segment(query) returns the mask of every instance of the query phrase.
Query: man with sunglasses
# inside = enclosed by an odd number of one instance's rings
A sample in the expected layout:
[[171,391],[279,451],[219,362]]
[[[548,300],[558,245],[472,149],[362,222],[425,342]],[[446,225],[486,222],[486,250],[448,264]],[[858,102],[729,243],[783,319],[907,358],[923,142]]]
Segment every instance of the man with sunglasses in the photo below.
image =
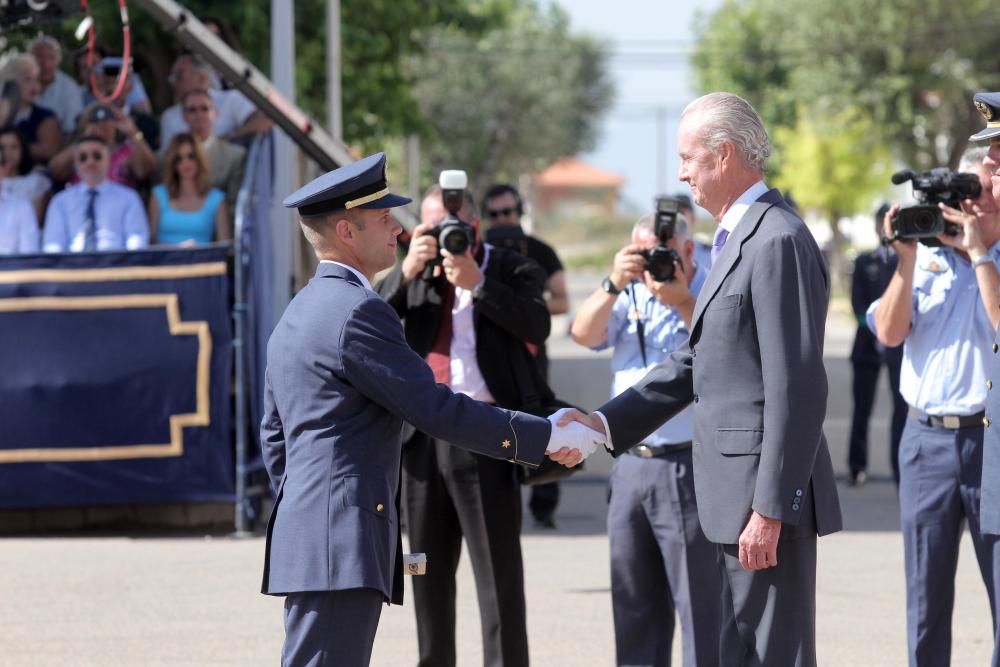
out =
[[[569,312],[569,301],[563,265],[554,249],[536,237],[526,234],[521,225],[524,206],[519,193],[511,184],[495,184],[486,191],[484,209],[491,225],[486,233],[486,241],[494,246],[511,249],[541,265],[546,277],[545,298],[551,316]],[[555,528],[554,517],[560,494],[558,482],[533,485],[529,502],[529,508],[538,526],[544,528]],[[548,361],[545,343],[537,347],[536,360],[543,377],[548,379]]]
[[80,181],[57,194],[52,200],[48,208],[43,236],[43,250],[50,253],[69,252],[86,252],[143,248],[148,245],[148,221],[142,201],[135,190],[108,180],[109,150],[103,139],[93,135],[84,135],[74,143],[74,165]]
[[236,199],[242,182],[246,150],[242,147],[223,140],[215,136],[215,127],[218,116],[218,111],[213,98],[207,90],[198,89],[187,92],[182,98],[181,105],[184,120],[188,125],[192,134],[198,139],[210,165],[210,181],[212,186],[225,192],[227,208],[231,215],[235,214]]

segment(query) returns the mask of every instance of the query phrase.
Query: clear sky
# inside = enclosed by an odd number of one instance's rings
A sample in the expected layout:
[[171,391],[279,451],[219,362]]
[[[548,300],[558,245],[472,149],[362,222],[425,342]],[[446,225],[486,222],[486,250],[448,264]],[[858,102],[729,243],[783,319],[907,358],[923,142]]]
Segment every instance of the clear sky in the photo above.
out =
[[609,40],[611,49],[610,74],[616,86],[615,102],[604,120],[601,135],[595,150],[580,157],[595,166],[621,174],[627,179],[622,193],[624,205],[637,210],[651,209],[654,197],[665,190],[667,194],[689,190],[677,180],[676,132],[679,113],[695,95],[690,75],[689,54],[693,44],[693,27],[696,16],[709,14],[721,4],[721,0],[556,0],[570,14],[573,31],[595,34]]

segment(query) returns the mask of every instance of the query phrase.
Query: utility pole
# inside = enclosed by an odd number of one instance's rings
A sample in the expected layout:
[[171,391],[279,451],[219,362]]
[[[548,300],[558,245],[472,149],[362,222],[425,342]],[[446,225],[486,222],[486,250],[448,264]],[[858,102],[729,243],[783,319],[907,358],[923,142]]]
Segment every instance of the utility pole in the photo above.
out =
[[327,0],[327,94],[328,128],[333,138],[339,141],[343,141],[343,127],[341,73],[342,68],[341,57],[341,27],[340,0]]

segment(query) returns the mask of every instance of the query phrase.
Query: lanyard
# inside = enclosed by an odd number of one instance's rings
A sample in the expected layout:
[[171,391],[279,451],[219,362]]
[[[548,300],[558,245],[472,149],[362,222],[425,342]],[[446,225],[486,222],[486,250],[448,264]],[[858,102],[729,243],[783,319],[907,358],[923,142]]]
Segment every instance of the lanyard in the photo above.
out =
[[645,313],[639,310],[636,297],[636,291],[634,287],[629,287],[629,291],[633,305],[633,312],[635,316],[636,326],[640,351],[644,368],[648,367],[644,336],[644,325]]

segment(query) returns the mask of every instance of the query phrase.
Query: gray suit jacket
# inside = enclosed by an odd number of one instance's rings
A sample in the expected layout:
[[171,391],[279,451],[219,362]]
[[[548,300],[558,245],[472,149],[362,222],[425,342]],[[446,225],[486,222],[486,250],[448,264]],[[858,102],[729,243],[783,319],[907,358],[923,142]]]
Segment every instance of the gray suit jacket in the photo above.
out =
[[[710,272],[695,305],[689,342],[635,385],[599,409],[607,417],[616,456],[634,445],[694,401],[694,472],[700,522],[707,537],[716,543],[736,544],[752,510],[788,524],[783,534],[837,532],[843,525],[830,455],[822,430],[828,387],[822,356],[829,281],[823,258],[806,225],[784,202],[777,190],[771,190],[752,205],[738,224]],[[812,507],[815,515],[800,519]]]
[[229,216],[234,217],[237,196],[242,183],[246,153],[246,149],[216,137],[205,148],[206,156],[210,164],[210,179],[212,187],[218,188],[224,192]]
[[269,340],[265,393],[265,413],[261,427],[263,458],[278,497],[268,525],[263,593],[341,590],[363,587],[379,590],[393,603],[402,603],[402,575],[398,513],[402,424],[404,419],[423,431],[448,442],[465,443],[470,451],[529,465],[540,464],[552,429],[548,420],[485,405],[437,385],[429,367],[406,343],[399,317],[379,295],[362,287],[357,277],[341,266],[320,263],[315,277],[290,303]]

